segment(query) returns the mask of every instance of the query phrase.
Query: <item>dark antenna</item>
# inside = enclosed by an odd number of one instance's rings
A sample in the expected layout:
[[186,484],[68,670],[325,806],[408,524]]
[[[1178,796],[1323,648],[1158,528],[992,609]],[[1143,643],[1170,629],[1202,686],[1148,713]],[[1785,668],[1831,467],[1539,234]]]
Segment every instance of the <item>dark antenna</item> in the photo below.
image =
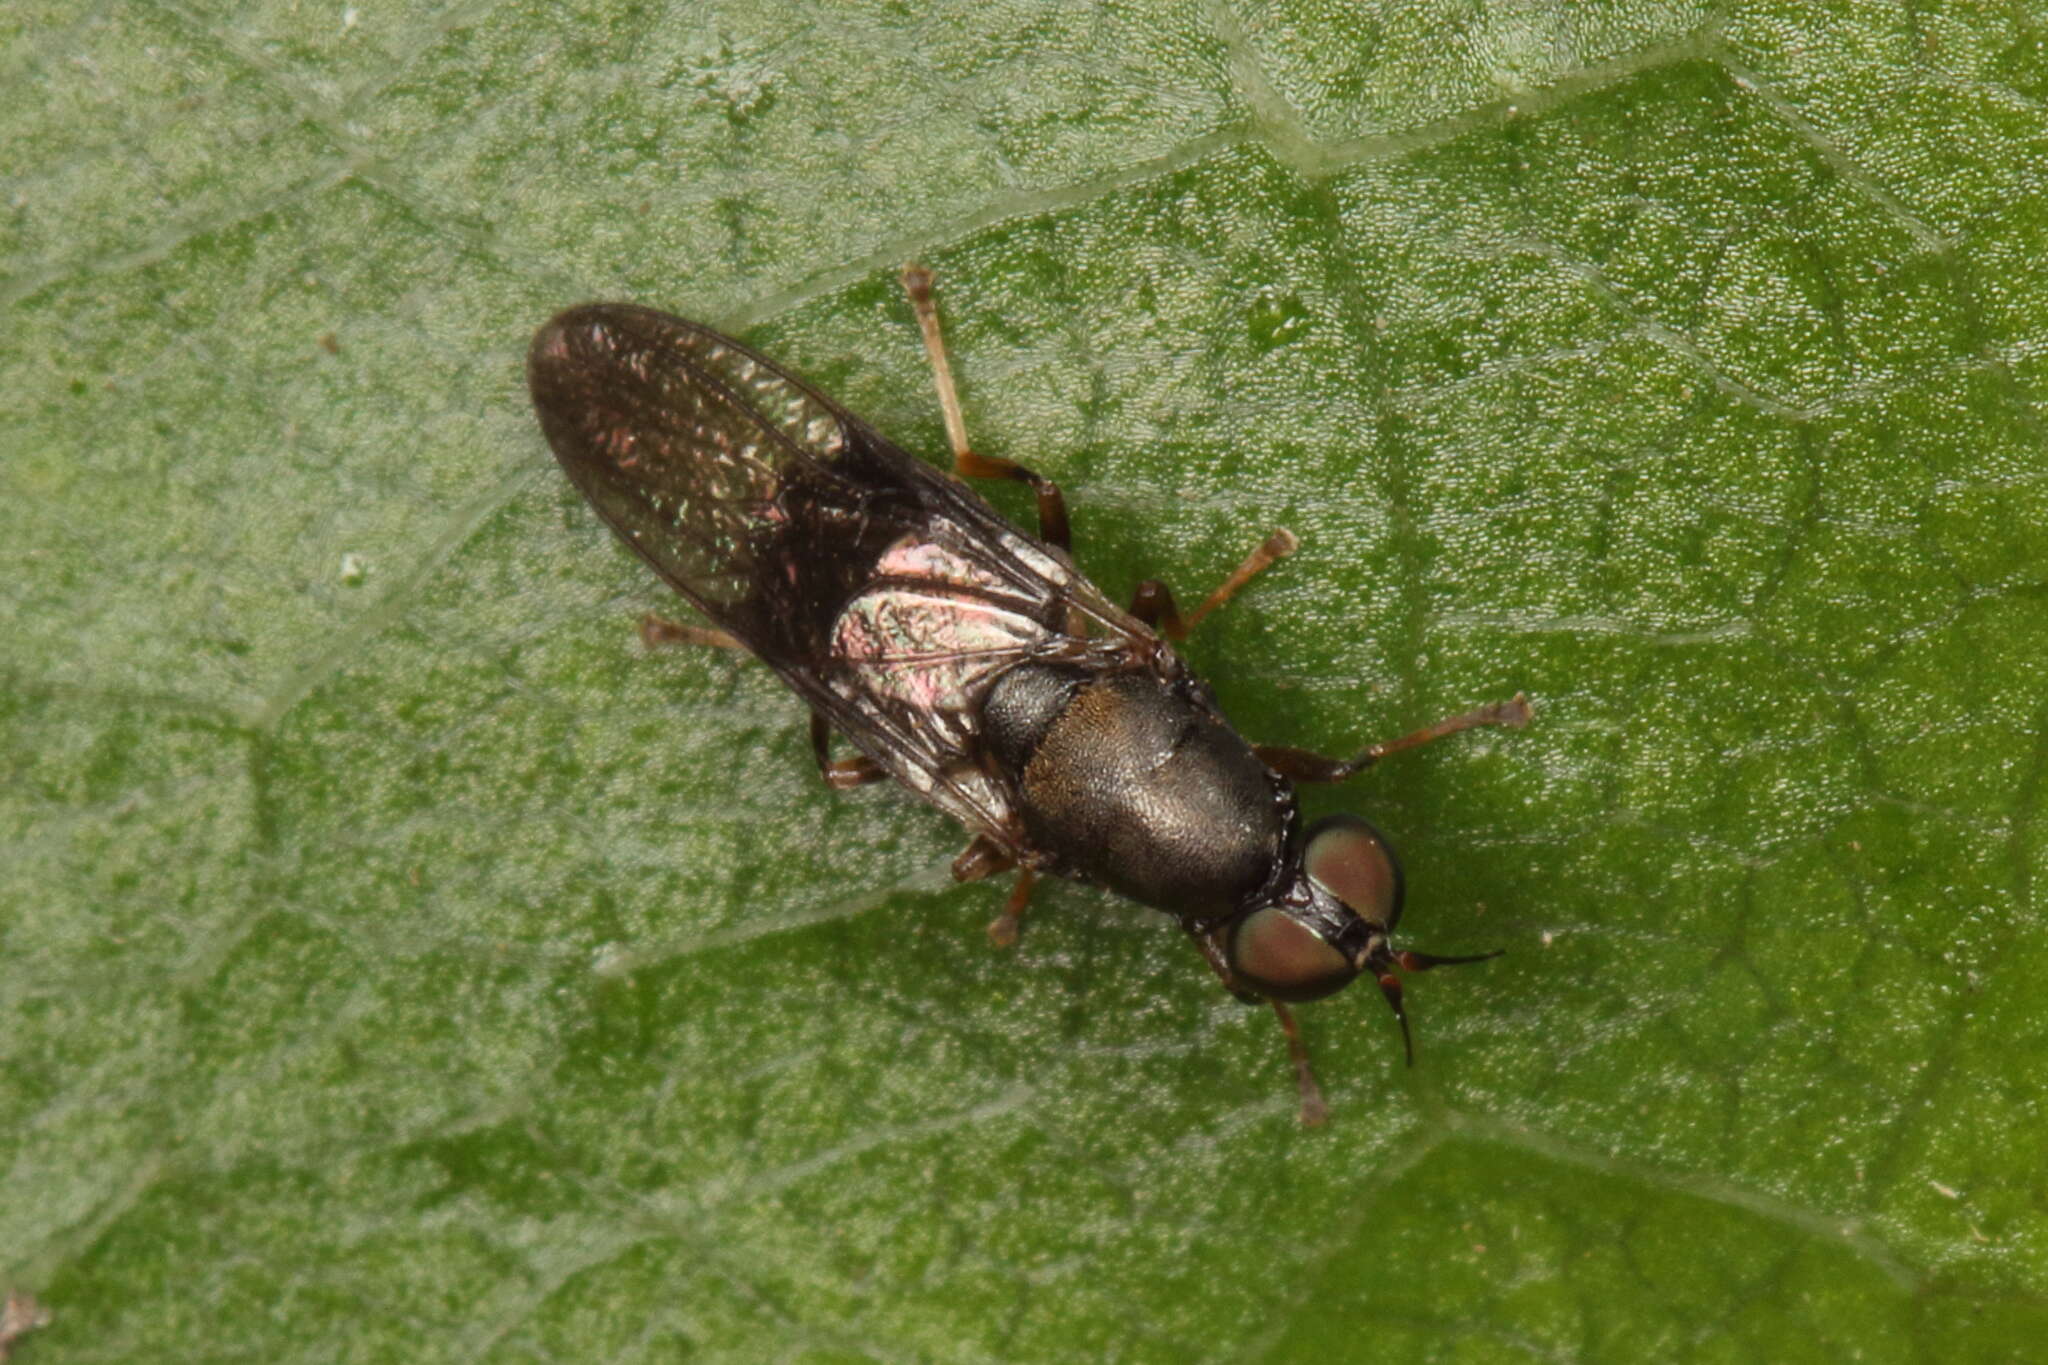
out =
[[1403,988],[1399,979],[1391,972],[1383,972],[1377,978],[1381,992],[1396,1016],[1402,1033],[1407,1062],[1411,1068],[1414,1064],[1414,1054],[1410,1029],[1403,1001]]
[[1503,955],[1506,950],[1496,950],[1486,953],[1457,956],[1443,956],[1414,951],[1403,951],[1393,956],[1400,967],[1407,971],[1418,972],[1446,965],[1465,965],[1493,959]]
[[[1386,967],[1398,966],[1405,971],[1420,972],[1447,965],[1463,965],[1481,962],[1501,956],[1505,950],[1470,955],[1444,956],[1409,950],[1389,955],[1381,960]],[[1391,970],[1381,970],[1377,976],[1378,987],[1400,1023],[1407,1063],[1411,1068],[1414,1064],[1414,1052],[1409,1022],[1405,1010],[1403,985]]]

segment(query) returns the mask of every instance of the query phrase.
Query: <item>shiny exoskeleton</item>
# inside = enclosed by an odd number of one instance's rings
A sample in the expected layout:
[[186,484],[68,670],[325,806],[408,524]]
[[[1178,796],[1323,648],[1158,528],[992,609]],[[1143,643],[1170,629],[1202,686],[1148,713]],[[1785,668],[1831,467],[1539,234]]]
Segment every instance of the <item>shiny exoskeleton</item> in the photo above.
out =
[[[1027,469],[968,449],[925,273],[914,266],[904,274],[933,361],[956,462],[951,476],[905,454],[858,417],[748,347],[706,327],[632,304],[586,304],[542,326],[528,356],[529,385],[546,438],[567,474],[618,536],[719,628],[714,631],[649,620],[648,636],[740,645],[768,664],[809,706],[819,767],[835,787],[889,776],[965,825],[975,836],[953,867],[963,881],[1016,867],[1019,881],[990,936],[1013,942],[1034,877],[1044,872],[1101,885],[1174,916],[1227,986],[1245,1000],[1270,1000],[1287,1032],[1307,1122],[1325,1113],[1287,1002],[1318,998],[1371,971],[1408,1032],[1395,971],[1474,960],[1393,950],[1404,890],[1398,859],[1376,828],[1346,815],[1302,827],[1293,782],[1342,780],[1390,752],[1478,724],[1524,724],[1529,708],[1519,695],[1341,760],[1244,741],[1169,643],[1296,541],[1279,531],[1185,620],[1162,583],[1143,583],[1129,611],[1116,607],[1074,567],[1060,490]],[[960,474],[1025,481],[1037,494],[1040,536],[1019,532],[964,486]],[[827,743],[836,728],[859,755],[833,761]]]

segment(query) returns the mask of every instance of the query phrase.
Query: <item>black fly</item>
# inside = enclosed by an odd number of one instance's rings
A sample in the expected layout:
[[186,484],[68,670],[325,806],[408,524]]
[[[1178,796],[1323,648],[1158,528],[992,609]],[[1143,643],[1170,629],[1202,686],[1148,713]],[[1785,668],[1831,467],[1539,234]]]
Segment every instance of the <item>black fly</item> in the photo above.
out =
[[[1035,876],[1047,872],[1105,886],[1175,916],[1227,988],[1248,1002],[1270,1001],[1287,1035],[1306,1123],[1327,1115],[1288,1003],[1320,998],[1371,972],[1409,1036],[1396,967],[1412,971],[1493,956],[1443,957],[1391,948],[1405,890],[1399,862],[1381,832],[1358,817],[1335,816],[1303,829],[1292,782],[1343,780],[1390,753],[1477,725],[1524,725],[1530,710],[1520,694],[1337,761],[1298,749],[1248,745],[1159,631],[1175,640],[1297,541],[1279,530],[1195,610],[1182,617],[1163,582],[1142,583],[1129,611],[1119,609],[1073,565],[1061,492],[1031,470],[970,451],[940,336],[928,271],[903,272],[935,371],[955,463],[951,477],[904,453],[858,417],[750,348],[696,323],[630,304],[591,304],[567,310],[537,332],[527,371],[539,421],[563,469],[614,531],[718,629],[648,620],[648,638],[744,646],[765,663],[810,707],[812,740],[824,779],[839,788],[891,776],[974,834],[952,869],[965,882],[1015,867],[1018,881],[989,934],[999,944],[1014,943]],[[961,476],[1012,478],[1035,490],[1040,535],[1020,533],[964,485]],[[827,743],[836,728],[858,755],[833,761]]]

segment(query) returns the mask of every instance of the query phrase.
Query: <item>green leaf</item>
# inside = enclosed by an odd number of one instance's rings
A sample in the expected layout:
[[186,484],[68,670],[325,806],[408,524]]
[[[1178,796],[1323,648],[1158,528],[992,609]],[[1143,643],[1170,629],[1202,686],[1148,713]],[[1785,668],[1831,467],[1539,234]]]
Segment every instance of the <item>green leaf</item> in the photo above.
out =
[[[519,4],[15,5],[0,22],[0,241],[4,763],[0,811],[0,1278],[52,1310],[21,1360],[2007,1360],[2035,1354],[2048,1324],[2048,943],[2039,891],[2048,751],[2048,31],[2029,4],[1419,4]],[[1301,1011],[1334,1122],[1302,1131],[1279,1031],[1223,994],[1166,919],[1075,885],[1042,885],[1017,952],[985,943],[1001,887],[948,885],[960,831],[892,790],[823,791],[797,704],[744,658],[636,647],[636,617],[671,603],[554,472],[523,392],[525,339],[559,306],[628,297],[741,331],[928,456],[945,446],[896,266],[934,266],[975,442],[1063,483],[1082,564],[1116,597],[1150,573],[1198,595],[1278,524],[1304,541],[1189,647],[1247,735],[1337,752],[1526,689],[1537,723],[1445,741],[1307,802],[1369,811],[1405,853],[1412,945],[1505,958],[1415,981],[1416,1069],[1369,987]]]

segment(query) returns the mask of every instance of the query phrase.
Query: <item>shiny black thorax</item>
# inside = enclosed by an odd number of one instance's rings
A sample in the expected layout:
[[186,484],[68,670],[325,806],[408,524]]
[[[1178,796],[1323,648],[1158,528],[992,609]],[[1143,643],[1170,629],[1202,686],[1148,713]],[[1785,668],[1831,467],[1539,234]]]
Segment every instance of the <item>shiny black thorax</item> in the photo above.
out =
[[1053,872],[1094,882],[1195,925],[1229,917],[1264,892],[1281,869],[1299,820],[1292,785],[1269,769],[1216,709],[1205,688],[1190,677],[1171,682],[1148,670],[1100,674],[1052,665],[1026,664],[1009,670],[994,684],[983,707],[983,736],[994,764],[1013,779],[1027,839]]

